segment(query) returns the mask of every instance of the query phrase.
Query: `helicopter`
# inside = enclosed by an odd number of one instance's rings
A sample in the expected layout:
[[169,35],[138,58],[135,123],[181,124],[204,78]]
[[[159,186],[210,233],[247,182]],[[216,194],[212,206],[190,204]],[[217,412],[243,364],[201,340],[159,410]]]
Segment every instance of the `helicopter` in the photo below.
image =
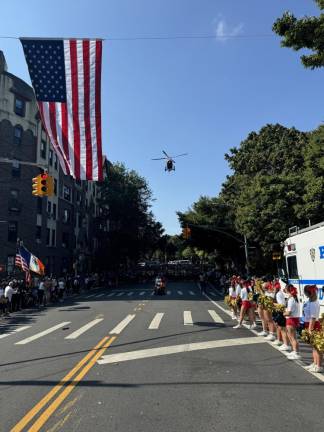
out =
[[175,163],[174,159],[178,157],[185,156],[189,155],[187,154],[189,153],[185,153],[174,156],[170,156],[163,150],[162,149],[162,153],[166,156],[161,158],[155,158],[151,160],[166,160],[165,171],[172,172],[170,171],[175,171]]

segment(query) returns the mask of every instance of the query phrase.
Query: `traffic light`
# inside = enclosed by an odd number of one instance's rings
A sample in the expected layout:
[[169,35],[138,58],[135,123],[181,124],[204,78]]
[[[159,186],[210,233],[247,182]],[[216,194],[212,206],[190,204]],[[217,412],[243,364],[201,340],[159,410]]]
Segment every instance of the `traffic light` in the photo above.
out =
[[43,196],[52,196],[54,191],[54,184],[53,177],[48,175],[47,173],[43,173],[32,179],[33,184],[32,187],[32,193],[33,195],[42,197]]
[[188,227],[186,227],[182,229],[182,233],[183,237],[187,240],[191,238],[191,229]]

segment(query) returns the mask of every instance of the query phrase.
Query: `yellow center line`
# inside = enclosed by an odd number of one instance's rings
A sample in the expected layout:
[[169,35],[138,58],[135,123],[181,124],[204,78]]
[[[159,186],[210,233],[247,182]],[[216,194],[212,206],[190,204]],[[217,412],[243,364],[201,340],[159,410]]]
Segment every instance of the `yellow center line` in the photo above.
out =
[[53,397],[61,390],[65,383],[69,381],[83,366],[97,351],[108,339],[110,338],[106,336],[69,372],[58,384],[33,407],[16,425],[12,428],[10,432],[21,432],[24,428]]
[[106,350],[113,342],[117,338],[114,335],[92,358],[75,378],[72,382],[67,385],[64,390],[49,406],[37,420],[30,428],[27,432],[38,432],[50,417],[73,390],[76,385],[81,381],[88,372],[95,364],[98,359],[103,355]]

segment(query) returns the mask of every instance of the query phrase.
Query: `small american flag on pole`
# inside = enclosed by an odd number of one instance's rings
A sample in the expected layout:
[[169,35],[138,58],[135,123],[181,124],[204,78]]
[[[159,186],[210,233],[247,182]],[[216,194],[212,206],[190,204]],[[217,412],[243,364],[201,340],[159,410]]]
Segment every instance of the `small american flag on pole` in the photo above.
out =
[[16,253],[15,260],[15,265],[20,268],[25,272],[28,272],[29,274],[29,265],[30,253],[29,255],[25,253],[25,249],[21,250],[21,248],[18,248]]
[[93,180],[102,181],[103,173],[101,126],[101,75],[102,53],[102,40],[74,39],[40,39],[20,38],[23,48],[43,124],[59,159],[63,172],[78,180]]

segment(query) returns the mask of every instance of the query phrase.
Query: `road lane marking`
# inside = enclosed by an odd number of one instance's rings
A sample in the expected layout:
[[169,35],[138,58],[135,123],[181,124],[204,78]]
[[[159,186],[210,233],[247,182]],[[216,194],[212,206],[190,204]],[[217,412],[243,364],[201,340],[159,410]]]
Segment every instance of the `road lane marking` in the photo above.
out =
[[124,294],[124,292],[121,292],[117,294],[117,297],[123,296]]
[[17,424],[17,425],[12,428],[10,432],[21,432],[25,427],[38,413],[57,393],[61,390],[65,383],[71,380],[72,378],[86,363],[110,338],[106,336],[82,359],[75,366],[65,377],[31,409]]
[[131,292],[130,292],[126,295],[131,296],[135,293]]
[[87,298],[92,298],[96,296],[96,294],[92,294],[86,297]]
[[96,298],[100,298],[106,295],[104,294],[106,293],[101,293],[103,294],[96,295],[95,299]]
[[171,295],[171,291],[169,289],[167,292],[167,295]]
[[127,315],[125,319],[124,319],[116,326],[108,333],[110,334],[120,334],[130,322],[134,319],[136,315],[134,314],[131,314]]
[[183,313],[183,317],[184,325],[193,325],[192,314],[191,316],[191,311],[184,311]]
[[176,292],[180,295],[183,295],[183,292],[179,290]]
[[104,318],[98,318],[88,323],[80,328],[64,338],[67,339],[75,339],[79,337],[82,334],[94,326],[104,320],[102,319]]
[[107,297],[111,297],[115,295],[117,293],[114,292],[109,294],[108,293]]
[[102,356],[107,349],[113,342],[117,337],[111,337],[98,351],[90,360],[78,374],[71,383],[67,384],[63,391],[57,397],[41,415],[34,424],[30,427],[29,432],[38,432],[52,415],[69,395],[80,381],[82,380],[89,371],[96,363],[98,359]]
[[2,339],[16,333],[18,333],[27,329],[31,327],[32,326],[21,326],[23,327],[19,327],[13,330],[9,331],[6,333],[0,334],[0,339]]
[[58,324],[43,331],[27,338],[15,343],[15,344],[22,345],[26,344],[40,338],[57,330],[71,323],[72,322],[63,322],[59,324]]
[[189,294],[192,295],[196,295],[193,291],[189,291]]
[[208,310],[208,312],[216,324],[217,323],[224,323],[224,320],[213,310]]
[[154,317],[149,326],[149,329],[158,329],[162,319],[164,315],[164,313],[157,313]]
[[267,342],[262,338],[262,339],[255,337],[247,337],[245,338],[237,338],[233,339],[217,340],[185,344],[175,345],[171,346],[147,349],[121,353],[105,355],[98,361],[98,364],[106,364],[117,363],[125,361],[148,358],[153,357],[187,352],[200,350],[238,346],[242,346]]
[[145,294],[147,292],[143,291],[139,294],[141,296]]

